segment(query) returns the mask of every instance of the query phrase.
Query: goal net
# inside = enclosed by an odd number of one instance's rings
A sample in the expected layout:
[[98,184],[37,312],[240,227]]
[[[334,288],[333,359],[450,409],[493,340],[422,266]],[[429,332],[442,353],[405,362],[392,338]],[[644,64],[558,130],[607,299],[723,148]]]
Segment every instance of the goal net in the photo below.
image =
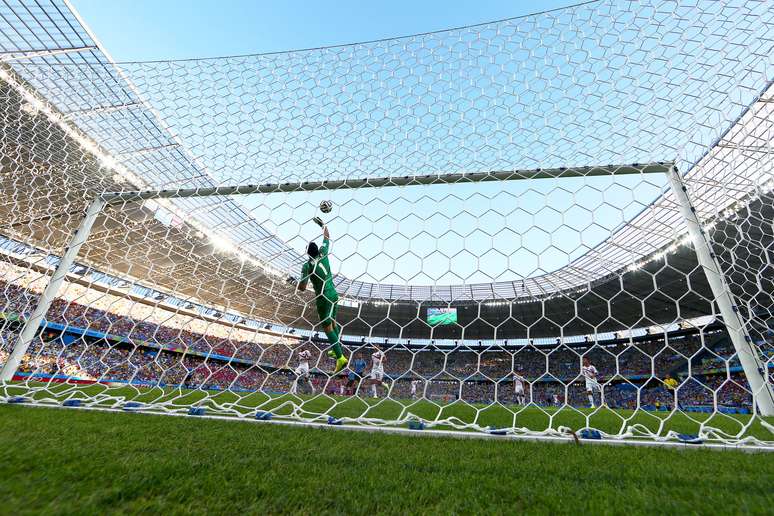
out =
[[270,54],[174,61],[114,63],[70,7],[10,6],[0,28],[0,150],[3,228],[0,232],[1,396],[9,402],[393,430],[717,445],[774,447],[774,248],[772,160],[774,13],[766,2],[593,2],[510,20],[387,40]]

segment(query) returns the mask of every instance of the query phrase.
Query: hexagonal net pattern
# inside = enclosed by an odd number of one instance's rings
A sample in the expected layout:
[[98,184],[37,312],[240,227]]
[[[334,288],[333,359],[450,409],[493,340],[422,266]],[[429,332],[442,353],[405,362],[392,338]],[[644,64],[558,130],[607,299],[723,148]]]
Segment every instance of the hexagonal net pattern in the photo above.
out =
[[774,15],[767,2],[596,2],[514,19],[400,38],[280,53],[177,61],[114,63],[67,4],[10,2],[0,9],[0,134],[4,227],[0,233],[2,394],[8,401],[394,429],[400,427],[563,439],[580,438],[773,447],[774,300],[772,158]]

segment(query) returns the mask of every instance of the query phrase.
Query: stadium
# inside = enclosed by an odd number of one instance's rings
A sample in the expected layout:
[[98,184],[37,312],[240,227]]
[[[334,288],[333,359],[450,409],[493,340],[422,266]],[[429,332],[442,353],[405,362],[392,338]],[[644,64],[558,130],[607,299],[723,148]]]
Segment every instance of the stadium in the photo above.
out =
[[[236,512],[652,512],[649,497],[666,495],[672,510],[766,513],[772,507],[770,454],[774,449],[774,72],[774,11],[770,2],[596,1],[504,20],[415,35],[294,51],[176,60],[116,62],[68,0],[16,1],[0,5],[0,160],[2,164],[0,254],[0,396],[6,429],[0,431],[11,512]],[[684,487],[689,474],[717,490],[704,496]],[[454,494],[438,500],[416,488],[424,482]],[[568,484],[570,475],[598,479],[597,487]],[[619,496],[617,481],[648,496]],[[327,478],[352,486],[336,496]],[[207,470],[198,477],[186,473],[194,463]],[[567,492],[573,502],[537,492]],[[40,478],[55,478],[51,487],[36,489]],[[381,492],[364,502],[361,495],[371,488]],[[69,501],[57,501],[71,485]]]

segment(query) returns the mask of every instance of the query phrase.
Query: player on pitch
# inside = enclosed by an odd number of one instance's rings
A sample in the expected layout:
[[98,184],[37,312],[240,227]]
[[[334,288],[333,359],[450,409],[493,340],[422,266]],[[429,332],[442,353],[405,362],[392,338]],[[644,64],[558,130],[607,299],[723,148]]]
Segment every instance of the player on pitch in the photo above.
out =
[[[309,243],[307,250],[309,258],[302,267],[301,278],[296,287],[298,292],[302,292],[306,290],[308,282],[312,283],[316,295],[315,300],[320,323],[332,347],[328,355],[336,359],[336,366],[332,374],[336,374],[346,367],[348,360],[344,355],[340,342],[341,326],[336,322],[337,306],[339,298],[333,282],[333,276],[328,257],[330,242],[330,235],[327,227],[318,216],[312,220],[323,229],[323,244],[318,248],[317,244],[313,241]],[[290,283],[296,283],[295,278],[289,278]]]

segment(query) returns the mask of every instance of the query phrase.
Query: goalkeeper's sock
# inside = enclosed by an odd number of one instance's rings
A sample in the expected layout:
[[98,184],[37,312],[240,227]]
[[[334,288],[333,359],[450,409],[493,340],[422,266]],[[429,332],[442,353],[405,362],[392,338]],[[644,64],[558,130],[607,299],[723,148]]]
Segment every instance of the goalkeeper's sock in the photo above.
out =
[[334,352],[338,353],[338,357],[339,356],[343,355],[343,350],[341,346],[341,339],[342,327],[339,323],[334,323],[334,331],[336,334],[336,339],[334,345]]
[[594,399],[593,400],[593,395],[589,395],[588,397],[590,404],[591,408],[595,408]]
[[332,350],[334,353],[336,359],[340,358],[343,354],[343,352],[339,340],[339,334],[334,330],[330,331],[325,331],[326,335],[329,341],[333,345]]
[[340,330],[336,330],[336,340],[334,341],[333,348],[334,353],[337,355],[337,358],[341,358],[343,355],[343,349],[341,345],[341,334]]

